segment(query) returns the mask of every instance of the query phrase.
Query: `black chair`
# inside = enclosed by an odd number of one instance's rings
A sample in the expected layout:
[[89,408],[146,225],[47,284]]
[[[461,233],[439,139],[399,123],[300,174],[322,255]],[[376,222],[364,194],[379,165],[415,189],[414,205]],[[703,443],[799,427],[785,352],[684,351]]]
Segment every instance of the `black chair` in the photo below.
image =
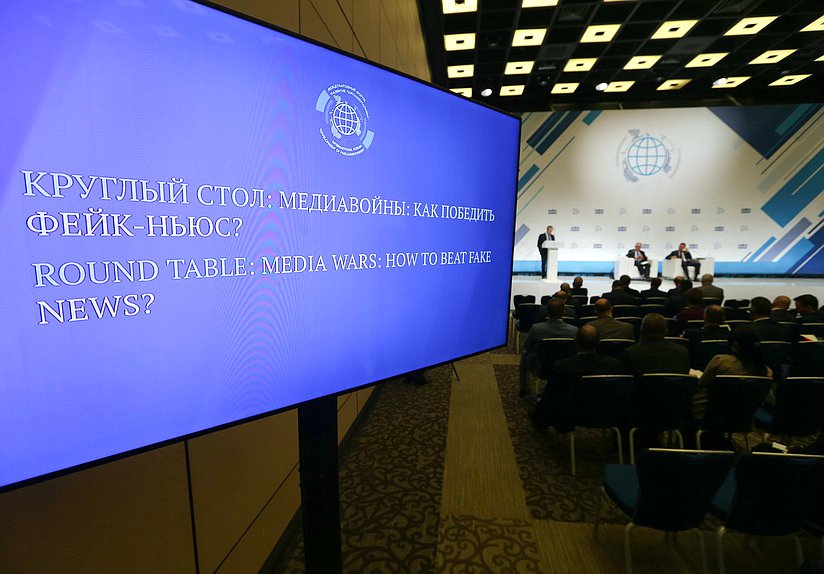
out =
[[695,376],[686,374],[657,373],[643,375],[637,379],[633,388],[632,407],[632,426],[629,437],[630,459],[634,464],[634,435],[639,429],[647,432],[675,434],[679,441],[679,446],[683,449],[683,437],[680,431],[689,419],[691,412],[691,399],[697,388],[698,380]]
[[799,326],[800,335],[813,335],[819,339],[824,338],[824,323],[804,323]]
[[669,336],[664,338],[666,340],[675,343],[682,346],[688,350],[688,352],[692,352],[690,346],[690,340],[686,338],[680,337]]
[[797,343],[791,357],[788,376],[798,377],[809,376],[824,376],[824,342],[802,341]]
[[723,538],[726,531],[731,530],[758,536],[780,536],[793,535],[799,566],[803,563],[803,549],[795,533],[799,531],[824,492],[821,486],[824,481],[824,456],[789,455],[772,453],[754,453],[742,457],[734,470],[730,472],[710,504],[710,512],[724,522],[717,530],[719,573],[725,574]]
[[632,574],[631,531],[636,525],[672,533],[693,529],[699,537],[703,570],[707,572],[706,554],[703,537],[699,528],[708,510],[713,497],[734,463],[734,453],[725,451],[711,451],[650,449],[640,453],[637,465],[605,465],[604,482],[596,501],[593,535],[597,539],[602,499],[612,500],[631,520],[625,528],[624,543],[626,570],[628,574]]
[[800,330],[801,326],[796,322],[779,322],[779,324],[785,326],[787,329],[787,339],[792,343],[799,342],[800,338]]
[[724,307],[732,309],[739,308],[748,308],[750,304],[750,299],[726,299],[723,304]]
[[640,315],[640,308],[636,305],[616,305],[612,307],[612,311],[613,317],[617,319],[624,317],[636,317]]
[[701,449],[701,435],[705,432],[711,432],[720,433],[726,436],[736,433],[744,434],[747,453],[750,449],[747,433],[753,431],[753,421],[755,413],[765,400],[772,384],[772,378],[768,377],[736,375],[719,375],[708,384],[707,391],[707,412],[696,434],[696,448]]
[[539,363],[541,367],[541,378],[547,380],[551,375],[554,362],[560,359],[573,356],[577,351],[574,339],[570,338],[545,338],[538,342],[535,351]]
[[518,307],[522,304],[534,304],[536,301],[536,297],[533,295],[513,295],[513,306],[511,314],[512,335],[515,336],[515,323],[517,320],[517,315],[516,317]]
[[552,296],[553,295],[543,295],[540,300],[540,304],[544,306],[551,300]]
[[639,311],[641,316],[645,316],[650,313],[654,313],[665,314],[666,308],[664,304],[650,303],[645,303],[639,306]]
[[726,307],[725,305],[724,309],[725,313],[725,318],[727,322],[732,321],[750,321],[749,310],[748,308]]
[[676,337],[680,334],[681,330],[681,326],[679,321],[672,317],[667,317],[667,337]]
[[739,326],[744,325],[748,325],[752,322],[748,319],[740,319],[730,318],[725,320],[725,324],[729,327],[730,331],[732,331]]
[[792,344],[788,341],[762,341],[760,345],[764,355],[767,365],[773,370],[773,379],[777,382],[781,381],[786,377],[789,367],[792,348]]
[[633,339],[601,339],[598,350],[600,354],[618,359],[621,359],[624,349],[636,343]]
[[[602,429],[615,431],[619,465],[623,463],[623,454],[621,426],[626,424],[629,419],[631,390],[634,380],[632,375],[595,375],[583,376],[575,386],[571,408],[575,427]],[[576,475],[575,452],[575,430],[569,433],[570,445],[570,462],[572,475]]]
[[777,386],[775,396],[775,410],[773,414],[764,408],[757,409],[755,420],[758,426],[766,429],[765,442],[767,435],[778,435],[788,437],[787,442],[793,437],[814,435],[820,431],[824,425],[824,377],[789,377]]
[[714,356],[720,354],[730,354],[730,345],[728,340],[721,339],[713,340],[698,341],[693,355],[695,368],[703,371]]
[[644,304],[656,304],[666,306],[667,296],[650,296],[643,299]]
[[583,305],[587,304],[588,300],[586,293],[581,295],[573,295],[568,299],[572,302],[575,307],[579,307]]
[[532,326],[535,322],[542,308],[541,304],[531,303],[523,303],[515,309],[516,350],[520,351],[521,347],[520,340],[520,335],[528,333]]
[[589,297],[589,304],[595,305],[593,304],[595,304],[597,300],[603,298],[599,295],[594,295]]
[[619,317],[615,320],[622,322],[631,324],[633,326],[634,336],[637,341],[640,331],[640,327],[642,322],[642,318],[637,316],[627,316],[625,317]]
[[706,307],[712,305],[722,305],[722,298],[714,297],[703,297],[702,302],[705,308]]

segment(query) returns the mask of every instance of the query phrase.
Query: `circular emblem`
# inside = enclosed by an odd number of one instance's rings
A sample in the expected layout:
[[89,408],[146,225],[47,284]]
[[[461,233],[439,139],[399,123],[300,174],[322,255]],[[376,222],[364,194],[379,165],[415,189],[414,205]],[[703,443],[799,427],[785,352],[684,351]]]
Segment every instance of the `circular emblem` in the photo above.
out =
[[365,97],[356,89],[345,84],[335,84],[322,91],[316,102],[316,110],[322,114],[323,123],[319,131],[322,138],[331,149],[343,155],[352,156],[361,154],[371,146],[375,134],[368,127],[370,119]]
[[674,175],[678,162],[677,153],[668,139],[664,136],[657,137],[644,132],[643,135],[639,129],[631,129],[629,135],[620,145],[616,162],[627,180],[632,183],[638,182],[643,177],[647,177],[662,173],[670,177]]

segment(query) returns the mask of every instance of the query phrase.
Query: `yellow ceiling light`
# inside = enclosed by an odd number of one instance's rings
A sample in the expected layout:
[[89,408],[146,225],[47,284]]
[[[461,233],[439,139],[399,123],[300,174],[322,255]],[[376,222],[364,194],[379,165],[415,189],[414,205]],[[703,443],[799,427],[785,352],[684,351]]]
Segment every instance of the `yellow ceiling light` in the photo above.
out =
[[523,0],[522,4],[522,8],[548,7],[555,6],[558,4],[558,0]]
[[625,70],[640,69],[649,69],[663,56],[659,55],[648,55],[646,56],[635,56],[630,59],[624,67]]
[[542,45],[547,31],[546,29],[517,29],[514,33],[512,45],[513,47]]
[[585,31],[580,41],[581,43],[610,42],[620,29],[621,24],[606,24],[604,25],[590,25]]
[[777,16],[766,16],[762,17],[752,17],[744,18],[734,25],[724,34],[725,36],[742,35],[750,35],[758,33],[775,20],[777,19]]
[[625,92],[629,90],[631,86],[636,82],[633,81],[614,81],[609,83],[603,91],[606,92]]
[[750,78],[750,76],[741,76],[739,77],[727,77],[724,83],[711,86],[714,88],[733,88],[739,86]]
[[465,65],[456,65],[447,67],[447,74],[449,78],[456,78],[469,77],[473,76],[474,72],[474,65],[470,64]]
[[811,23],[805,27],[801,29],[802,32],[815,31],[824,31],[824,15]]
[[472,88],[451,88],[450,91],[465,97],[470,98],[472,97]]
[[519,61],[517,62],[509,62],[507,63],[504,71],[505,75],[528,74],[532,71],[534,65],[534,61]]
[[473,12],[477,12],[477,0],[442,0],[442,13],[447,14]]
[[502,86],[500,90],[500,96],[517,96],[522,95],[525,87],[524,85],[510,85],[506,86]]
[[447,51],[470,50],[475,48],[476,33],[463,33],[461,34],[449,34],[444,36],[444,40],[445,50]]
[[788,49],[786,50],[770,50],[766,51],[749,62],[749,64],[771,64],[780,61],[795,52],[795,49]]
[[824,62],[824,55],[822,55],[822,56],[816,59],[815,61],[820,61]]
[[568,60],[564,68],[563,72],[583,72],[591,70],[598,58],[575,58]]
[[580,83],[557,83],[552,87],[551,93],[556,94],[569,94],[575,92]]
[[658,91],[662,91],[677,90],[682,88],[689,83],[692,79],[673,79],[663,82],[657,89]]
[[688,63],[684,66],[687,68],[702,67],[710,67],[716,64],[725,57],[729,53],[704,53],[696,56]]
[[777,80],[769,84],[769,86],[787,86],[796,84],[809,77],[812,74],[798,74],[794,75],[787,75],[783,76]]
[[674,20],[664,22],[651,37],[651,39],[665,39],[680,38],[686,35],[689,31],[699,20]]

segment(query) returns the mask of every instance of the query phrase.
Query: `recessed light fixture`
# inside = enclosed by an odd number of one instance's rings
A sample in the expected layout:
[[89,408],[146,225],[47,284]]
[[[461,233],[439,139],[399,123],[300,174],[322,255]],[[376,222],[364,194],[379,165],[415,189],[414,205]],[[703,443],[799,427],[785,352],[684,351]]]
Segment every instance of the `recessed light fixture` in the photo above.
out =
[[605,82],[601,82],[595,86],[595,89],[598,91],[604,91],[608,86],[609,85]]
[[532,70],[534,65],[534,61],[521,61],[517,62],[509,62],[507,63],[504,71],[505,75],[524,74],[529,74]]
[[485,88],[481,90],[480,94],[484,97],[489,97],[493,92],[491,88]]
[[[720,78],[713,83],[713,88],[721,88],[725,89],[737,87],[749,79],[750,79],[750,76],[740,76],[738,77],[734,77]],[[722,83],[718,83],[722,79],[725,81]]]
[[604,91],[607,92],[626,92],[634,85],[635,81],[613,81],[615,82],[610,82]]
[[473,88],[470,87],[466,88],[451,88],[450,91],[468,98],[472,98],[472,89]]
[[778,62],[796,51],[795,49],[788,49],[786,50],[770,50],[766,51],[749,62],[749,64],[770,64]]
[[809,77],[812,74],[799,74],[795,75],[787,75],[783,76],[777,80],[769,84],[769,86],[787,86],[796,84]]
[[442,13],[447,14],[473,12],[477,11],[477,0],[442,0]]
[[454,78],[471,77],[474,73],[474,65],[470,64],[465,65],[456,65],[447,67],[447,74],[449,78]]
[[722,86],[727,83],[727,79],[726,77],[722,77],[713,81],[712,85],[715,87]]
[[475,48],[476,33],[464,33],[462,34],[449,34],[444,36],[444,40],[445,50],[447,51],[470,50]]
[[663,39],[680,38],[686,35],[689,31],[699,20],[674,20],[664,22],[651,37],[651,39]]
[[650,69],[661,57],[661,55],[649,55],[645,56],[635,56],[630,59],[623,68],[629,70],[634,69]]
[[724,34],[725,36],[742,35],[750,35],[758,33],[775,20],[777,19],[777,16],[767,16],[763,17],[752,17],[744,18],[734,25]]
[[815,31],[824,31],[824,15],[811,23],[805,27],[801,29],[802,32]]
[[684,66],[688,68],[701,67],[710,67],[714,65],[724,58],[729,53],[704,53],[696,56],[688,63]]
[[558,0],[523,0],[522,4],[522,8],[548,7],[555,6],[558,4]]
[[658,91],[662,91],[677,90],[682,88],[689,83],[692,79],[671,79],[663,82],[657,89]]
[[605,42],[610,42],[619,30],[621,26],[620,24],[606,24],[602,25],[590,25],[585,31],[580,41],[582,43]]
[[536,46],[542,44],[547,31],[546,29],[517,29],[514,33],[512,45],[513,47],[526,46]]
[[820,61],[824,62],[824,55],[822,55],[822,56],[816,59],[815,61]]
[[598,58],[574,58],[569,60],[562,71],[566,72],[583,72],[591,70]]
[[558,83],[553,86],[551,93],[554,94],[569,94],[575,92],[580,83]]
[[506,86],[502,86],[500,89],[500,96],[517,96],[522,95],[525,87],[524,85],[510,85]]

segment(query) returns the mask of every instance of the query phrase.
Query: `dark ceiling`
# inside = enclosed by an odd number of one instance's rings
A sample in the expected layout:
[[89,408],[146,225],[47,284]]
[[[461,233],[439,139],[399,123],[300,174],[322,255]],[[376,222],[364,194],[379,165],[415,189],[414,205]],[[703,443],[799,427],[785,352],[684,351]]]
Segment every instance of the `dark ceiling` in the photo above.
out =
[[[692,105],[735,105],[820,101],[824,96],[824,0],[732,0],[714,1],[692,0],[560,0],[552,7],[522,7],[524,3],[537,0],[418,0],[433,82],[450,89],[471,88],[471,97],[512,112],[575,108],[657,107]],[[696,20],[683,38],[652,39],[664,22]],[[755,34],[724,35],[743,18],[777,17]],[[590,25],[621,25],[610,41],[585,43],[580,40]],[[541,45],[513,47],[513,38],[517,29],[547,30]],[[649,69],[624,69],[632,57],[661,56]],[[688,67],[699,54],[725,54],[714,66]],[[571,59],[596,58],[589,71],[563,71]],[[455,37],[464,47],[474,42],[474,49],[445,50],[445,36],[456,34],[475,34],[468,37]],[[781,60],[775,55],[764,64],[749,63],[768,50],[796,50]],[[595,85],[613,82],[634,82],[626,92],[598,91]],[[750,77],[735,87],[712,87],[715,79]],[[768,86],[784,76],[812,74],[792,85]],[[663,91],[658,89],[664,82],[675,79],[691,80],[678,90]],[[506,64],[523,61],[522,70],[532,65],[530,73],[504,74]],[[551,93],[556,84],[578,84],[571,93]],[[447,68],[458,65],[469,77],[448,78]],[[516,93],[523,85],[522,95],[499,95],[505,86]],[[800,31],[816,21],[820,30]],[[759,29],[753,21],[746,22],[748,30]],[[487,87],[492,93],[487,98],[480,94]],[[468,11],[444,14],[445,9]]]

